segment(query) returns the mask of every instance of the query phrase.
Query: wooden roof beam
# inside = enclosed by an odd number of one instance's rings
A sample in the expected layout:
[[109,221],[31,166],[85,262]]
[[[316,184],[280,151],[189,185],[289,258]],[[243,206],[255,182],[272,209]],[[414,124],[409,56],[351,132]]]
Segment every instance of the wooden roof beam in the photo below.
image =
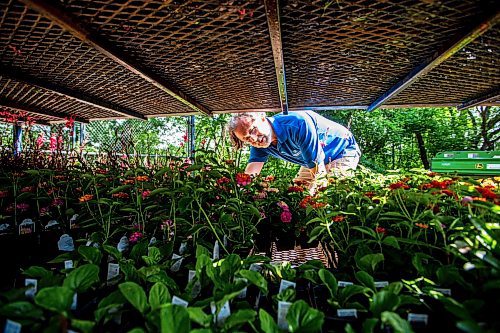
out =
[[138,63],[128,58],[124,55],[122,50],[117,49],[105,40],[78,23],[76,19],[66,13],[60,8],[47,1],[41,0],[19,0],[24,4],[57,24],[77,38],[88,44],[95,49],[124,67],[131,72],[139,76],[148,82],[179,101],[183,104],[197,111],[211,116],[211,111],[192,98],[158,75],[151,73]]
[[443,62],[452,56],[457,52],[490,29],[500,21],[500,11],[497,10],[496,13],[476,26],[465,34],[460,36],[450,45],[435,53],[434,55],[414,69],[404,78],[373,102],[367,109],[368,112],[372,111],[383,104],[402,91]]
[[85,123],[89,123],[90,120],[79,117],[75,117],[69,114],[62,113],[36,107],[28,106],[17,103],[9,100],[1,99],[0,102],[0,107],[8,108],[13,110],[22,112],[26,112],[39,115],[52,117],[57,118],[62,120],[72,117],[76,122]]
[[483,105],[489,102],[496,102],[500,100],[500,87],[490,92],[478,97],[469,100],[464,102],[458,106],[457,107],[458,110],[461,110],[469,108],[480,105]]
[[265,8],[273,54],[280,99],[281,110],[284,114],[288,114],[288,100],[286,86],[286,79],[284,62],[282,44],[280,21],[279,8],[278,0],[264,0]]
[[137,112],[103,100],[87,95],[53,83],[36,78],[36,79],[29,76],[17,73],[15,75],[13,70],[8,75],[6,70],[1,70],[0,76],[42,89],[50,91],[79,102],[122,116],[146,120],[147,118],[143,115]]

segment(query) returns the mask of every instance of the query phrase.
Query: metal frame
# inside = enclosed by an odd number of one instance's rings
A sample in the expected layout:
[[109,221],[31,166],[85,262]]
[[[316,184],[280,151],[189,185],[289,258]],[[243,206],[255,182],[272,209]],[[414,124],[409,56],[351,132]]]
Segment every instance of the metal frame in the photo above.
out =
[[[144,120],[148,119],[145,116],[137,112],[106,101],[74,91],[65,87],[36,78],[36,79],[26,75],[14,74],[7,74],[3,68],[0,72],[0,76],[32,86],[52,92],[82,103],[108,111],[120,115]],[[10,73],[15,73],[15,71],[11,69]]]
[[266,14],[273,54],[276,73],[276,76],[280,98],[281,109],[284,114],[288,114],[288,99],[286,87],[286,76],[283,55],[281,31],[280,23],[279,6],[278,0],[264,0]]
[[370,112],[372,111],[399,93],[440,64],[490,29],[500,21],[500,11],[497,11],[496,13],[476,26],[470,31],[456,39],[452,44],[435,53],[432,57],[414,69],[404,78],[377,99],[368,107],[367,111]]
[[464,102],[457,107],[458,110],[461,110],[484,104],[485,103],[491,101],[495,99],[500,99],[500,87],[490,92],[483,95],[470,100]]
[[76,122],[84,123],[88,123],[90,120],[79,117],[75,117],[69,114],[65,114],[44,109],[36,108],[19,104],[14,102],[0,99],[0,107],[4,107],[15,110],[24,112],[57,118],[62,120],[65,118],[73,117]]
[[211,116],[211,111],[189,96],[164,79],[148,71],[137,63],[123,55],[123,51],[117,49],[100,37],[84,27],[73,17],[65,13],[62,9],[42,0],[19,0],[24,4],[57,24],[77,38],[88,44],[101,53],[121,65],[125,68],[176,99],[180,102],[197,111]]

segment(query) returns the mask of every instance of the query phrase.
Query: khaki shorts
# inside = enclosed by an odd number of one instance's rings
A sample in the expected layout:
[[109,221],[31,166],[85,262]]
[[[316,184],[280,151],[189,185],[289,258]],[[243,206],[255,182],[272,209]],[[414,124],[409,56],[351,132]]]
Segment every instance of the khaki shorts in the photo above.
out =
[[[347,176],[351,174],[357,167],[360,157],[358,153],[354,156],[350,156],[341,158],[334,160],[326,165],[325,167],[328,175],[336,177],[341,176]],[[294,183],[298,183],[308,185],[313,179],[310,170],[311,169],[301,166],[296,176],[293,180]]]

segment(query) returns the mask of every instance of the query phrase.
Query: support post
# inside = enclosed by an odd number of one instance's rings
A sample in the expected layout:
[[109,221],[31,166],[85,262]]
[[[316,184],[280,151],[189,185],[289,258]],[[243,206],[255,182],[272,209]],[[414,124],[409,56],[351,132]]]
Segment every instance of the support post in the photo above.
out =
[[20,124],[20,123],[17,122],[13,124],[13,144],[14,156],[18,156],[21,153],[22,149],[22,128]]
[[194,162],[195,152],[195,116],[189,116],[189,128],[188,132],[189,138],[189,155],[190,159]]
[[79,123],[80,129],[79,141],[80,147],[83,145],[85,139],[86,133],[86,125],[83,123]]

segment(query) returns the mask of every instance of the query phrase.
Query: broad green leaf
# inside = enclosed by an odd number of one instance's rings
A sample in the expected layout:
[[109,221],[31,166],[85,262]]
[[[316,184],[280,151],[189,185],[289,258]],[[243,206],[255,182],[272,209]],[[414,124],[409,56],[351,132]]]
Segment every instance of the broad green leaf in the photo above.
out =
[[203,308],[195,307],[188,307],[187,310],[188,310],[190,319],[196,323],[204,327],[206,327],[210,326],[213,317],[212,316],[205,313],[202,309]]
[[144,329],[142,328],[135,328],[131,330],[126,333],[145,333]]
[[123,295],[140,313],[145,314],[148,307],[146,295],[143,288],[135,282],[124,282],[119,285],[119,289]]
[[355,226],[351,228],[354,230],[360,231],[360,232],[368,235],[373,238],[376,238],[376,232],[372,229],[367,227],[359,226]]
[[396,237],[394,236],[387,236],[382,239],[382,243],[386,245],[390,246],[397,249],[400,249],[399,243]]
[[110,194],[114,194],[120,192],[122,192],[132,187],[130,186],[132,185],[122,185],[120,186],[119,186],[113,189],[108,193]]
[[363,322],[362,331],[364,333],[373,333],[377,324],[379,321],[379,319],[377,318],[368,318]]
[[254,321],[257,315],[257,312],[251,309],[241,309],[232,314],[225,320],[224,325],[224,329],[229,330],[234,330],[242,326],[243,324]]
[[469,333],[483,333],[484,331],[478,324],[477,322],[471,320],[467,320],[465,321],[460,321],[456,323],[456,327],[460,330]]
[[324,226],[316,226],[309,234],[309,238],[308,243],[310,243],[317,239],[322,233],[326,230]]
[[355,273],[356,278],[363,286],[367,287],[376,292],[376,289],[373,277],[369,274],[363,271],[360,271]]
[[42,317],[43,313],[41,309],[35,306],[31,303],[26,301],[17,301],[19,302],[14,302],[6,304],[0,308],[0,315],[5,318],[17,319],[18,318],[23,319],[30,318],[37,319]]
[[99,267],[93,264],[86,264],[72,270],[65,279],[63,283],[63,286],[71,289],[79,293],[82,293],[86,291],[93,285],[99,281]]
[[62,314],[68,312],[72,304],[74,295],[74,291],[69,288],[65,287],[48,287],[40,290],[36,295],[34,300],[36,304],[45,309]]
[[118,260],[122,259],[122,255],[118,250],[116,247],[111,246],[107,245],[103,245],[103,248],[105,251],[106,252],[112,256],[116,259]]
[[240,270],[239,273],[240,276],[247,279],[248,281],[258,287],[261,292],[265,295],[269,294],[268,293],[268,285],[266,280],[259,272],[247,270]]
[[356,262],[358,266],[361,270],[373,273],[375,270],[378,264],[384,260],[384,256],[380,253],[375,253],[377,254],[368,254],[362,257]]
[[395,294],[389,291],[381,290],[375,294],[370,304],[370,310],[377,318],[383,313],[381,312],[387,311],[392,312],[396,310],[400,303],[399,297]]
[[323,325],[324,318],[324,314],[316,309],[312,308],[303,300],[298,301],[293,303],[289,309],[286,318],[288,322],[291,332],[320,332]]
[[260,309],[259,312],[260,327],[263,332],[270,333],[278,333],[279,329],[276,323],[271,315],[267,313],[264,309]]
[[27,269],[23,271],[23,274],[31,278],[43,279],[44,278],[50,278],[53,276],[53,272],[50,271],[45,268],[38,266],[32,266]]
[[332,273],[325,269],[321,269],[318,273],[318,275],[322,281],[328,289],[330,293],[330,298],[335,298],[337,294],[338,284],[338,283],[336,279]]
[[92,246],[80,246],[78,249],[79,254],[87,261],[92,264],[99,265],[101,261],[102,257],[102,253],[99,249]]
[[72,328],[74,328],[82,332],[83,333],[88,333],[92,332],[95,325],[95,322],[86,320],[72,319],[71,322]]
[[409,322],[401,318],[397,313],[391,312],[386,311],[381,314],[381,319],[382,323],[387,325],[393,328],[393,332],[398,333],[412,333],[413,331],[410,326]]
[[165,304],[171,302],[171,296],[168,289],[165,285],[165,284],[161,282],[158,282],[154,284],[149,293],[149,303],[151,307],[153,310],[158,308],[163,304]]
[[362,286],[356,285],[350,285],[340,289],[338,297],[339,301],[342,306],[345,306],[350,298],[356,295],[366,294],[367,292],[371,292],[371,289]]
[[167,304],[162,307],[160,312],[161,320],[161,333],[172,333],[189,332],[191,328],[190,317],[187,309],[179,305]]

